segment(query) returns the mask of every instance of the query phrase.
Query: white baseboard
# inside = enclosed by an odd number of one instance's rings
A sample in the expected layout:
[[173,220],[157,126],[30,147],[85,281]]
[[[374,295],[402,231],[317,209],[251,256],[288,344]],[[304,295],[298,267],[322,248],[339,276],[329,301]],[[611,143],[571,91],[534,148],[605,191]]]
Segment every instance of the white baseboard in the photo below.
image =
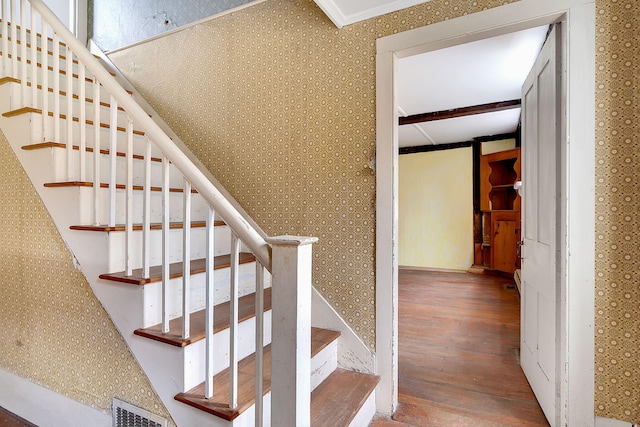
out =
[[41,427],[112,427],[112,413],[106,413],[90,407],[13,374],[0,368],[0,406],[24,419]]
[[595,427],[636,427],[640,424],[637,424],[621,421],[615,419],[611,419],[602,417],[596,417],[595,422]]

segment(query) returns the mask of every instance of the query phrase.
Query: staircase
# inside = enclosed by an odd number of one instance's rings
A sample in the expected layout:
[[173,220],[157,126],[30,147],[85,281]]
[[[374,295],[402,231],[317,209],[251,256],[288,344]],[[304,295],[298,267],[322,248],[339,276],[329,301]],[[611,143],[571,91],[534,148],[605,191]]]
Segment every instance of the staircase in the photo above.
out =
[[40,0],[0,0],[2,11],[0,50],[0,127],[34,185],[79,267],[148,377],[178,426],[367,426],[375,413],[376,376],[338,368],[340,332],[312,327],[312,294],[315,312],[330,313],[311,287],[311,251],[315,238],[295,236],[268,237],[177,138],[167,130],[154,112],[139,105],[98,59],[90,54]]

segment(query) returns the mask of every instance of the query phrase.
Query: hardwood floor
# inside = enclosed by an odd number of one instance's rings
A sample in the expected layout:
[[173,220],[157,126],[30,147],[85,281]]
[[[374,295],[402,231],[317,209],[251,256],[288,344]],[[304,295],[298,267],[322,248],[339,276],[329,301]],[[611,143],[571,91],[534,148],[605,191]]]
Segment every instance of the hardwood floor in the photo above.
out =
[[[512,280],[498,276],[401,270],[399,274],[399,406],[392,419],[377,418],[369,425],[373,427],[445,427],[472,426],[476,427],[549,426],[518,364],[519,332],[519,297]],[[33,426],[11,418],[11,414],[0,411],[0,427]]]
[[375,427],[410,426],[438,427],[465,426],[485,427],[514,426],[549,426],[519,365],[519,296],[512,279],[489,275],[408,270],[399,271],[399,406],[392,419],[378,418],[370,424]]
[[0,427],[37,427],[36,425],[31,423],[0,407]]

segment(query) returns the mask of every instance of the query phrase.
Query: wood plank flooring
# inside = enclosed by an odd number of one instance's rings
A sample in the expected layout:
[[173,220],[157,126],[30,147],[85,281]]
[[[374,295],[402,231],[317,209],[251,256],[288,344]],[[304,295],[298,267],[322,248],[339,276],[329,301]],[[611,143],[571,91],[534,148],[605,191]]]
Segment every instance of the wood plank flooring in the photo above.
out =
[[0,407],[0,427],[37,427],[36,425],[31,423],[4,409]]
[[379,417],[370,424],[374,427],[410,426],[432,427],[473,425],[477,427],[524,426],[549,426],[519,366],[519,296],[512,279],[496,276],[464,273],[409,270],[402,269],[399,273],[399,406],[392,419]]

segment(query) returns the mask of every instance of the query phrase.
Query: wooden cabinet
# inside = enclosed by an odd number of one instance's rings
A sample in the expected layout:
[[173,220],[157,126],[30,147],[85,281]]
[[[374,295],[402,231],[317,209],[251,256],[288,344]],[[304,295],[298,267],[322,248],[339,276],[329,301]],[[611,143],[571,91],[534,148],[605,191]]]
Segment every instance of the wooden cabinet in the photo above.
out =
[[520,226],[520,211],[521,199],[514,187],[515,182],[520,180],[520,148],[505,151],[481,156],[480,167],[480,205],[482,213],[482,233],[483,237],[482,254],[484,266],[500,271],[512,274],[521,265],[517,254],[518,243],[521,239]]

